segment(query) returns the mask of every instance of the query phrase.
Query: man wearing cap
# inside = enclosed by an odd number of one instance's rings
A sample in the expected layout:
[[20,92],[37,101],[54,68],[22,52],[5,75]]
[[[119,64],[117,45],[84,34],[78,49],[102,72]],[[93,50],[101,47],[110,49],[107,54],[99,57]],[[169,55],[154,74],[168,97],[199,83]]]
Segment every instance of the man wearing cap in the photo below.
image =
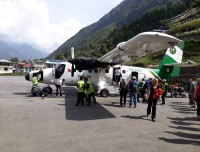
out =
[[166,83],[166,79],[164,79],[163,78],[161,87],[163,91],[162,98],[162,103],[160,104],[165,105],[165,98],[167,94],[168,90],[168,84]]
[[137,97],[139,84],[138,81],[137,81],[135,76],[133,76],[131,80],[129,82],[128,87],[129,85],[130,97],[130,105],[129,105],[131,109],[133,102],[134,100],[134,108],[136,108],[137,104]]

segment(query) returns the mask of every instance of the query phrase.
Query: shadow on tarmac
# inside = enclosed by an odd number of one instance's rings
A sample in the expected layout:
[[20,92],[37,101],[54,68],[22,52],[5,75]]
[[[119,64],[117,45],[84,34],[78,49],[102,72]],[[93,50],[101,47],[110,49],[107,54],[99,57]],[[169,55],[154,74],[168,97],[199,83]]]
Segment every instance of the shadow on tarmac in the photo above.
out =
[[161,137],[159,137],[159,139],[169,143],[178,144],[185,144],[183,145],[189,144],[193,145],[198,146],[200,145],[200,141],[193,140],[181,139],[169,139]]
[[[187,133],[179,132],[175,132],[165,131],[166,133],[174,135],[185,138],[190,139],[200,139],[200,135],[198,134]],[[199,142],[200,142],[200,141],[199,140]]]
[[[195,127],[194,126],[194,125],[198,126],[200,125],[200,121],[199,120],[198,122],[196,117],[187,117],[181,118],[175,117],[177,118],[167,117],[167,118],[171,120],[172,126],[168,126],[173,129],[175,130],[173,131],[165,131],[165,133],[173,135],[179,138],[175,139],[166,139],[168,138],[159,137],[159,139],[169,143],[178,144],[189,144],[193,145],[198,146],[200,145],[200,135],[199,133],[200,129]],[[187,115],[190,114],[196,115],[196,111],[190,107],[187,103],[173,102],[169,105],[172,109],[173,109],[177,110],[173,112],[182,113],[183,113]],[[190,131],[190,133],[187,132]],[[178,132],[177,130],[178,128]]]
[[123,106],[119,105],[119,102],[111,102],[111,104],[102,104],[102,105],[114,107],[123,108]]
[[13,92],[13,94],[22,96],[22,95],[26,97],[33,97],[31,93],[27,92]]
[[67,87],[65,91],[65,105],[64,103],[66,114],[66,119],[69,120],[83,121],[88,120],[105,119],[110,118],[114,118],[116,117],[101,105],[97,102],[95,105],[92,100],[91,105],[92,106],[87,106],[87,104],[88,103],[84,102],[84,106],[75,106],[77,99],[77,89],[73,87]]
[[187,127],[181,126],[173,127],[175,126],[168,126],[171,128],[184,130],[191,131],[200,131],[200,128]]
[[174,111],[174,112],[186,114],[194,114],[195,109],[189,108],[189,107],[186,103],[174,102],[169,105],[169,106],[175,110],[177,111]]
[[148,119],[148,117],[146,115],[136,116],[124,115],[126,116],[120,116],[122,117],[132,119],[140,119],[147,120],[151,121],[151,119]]

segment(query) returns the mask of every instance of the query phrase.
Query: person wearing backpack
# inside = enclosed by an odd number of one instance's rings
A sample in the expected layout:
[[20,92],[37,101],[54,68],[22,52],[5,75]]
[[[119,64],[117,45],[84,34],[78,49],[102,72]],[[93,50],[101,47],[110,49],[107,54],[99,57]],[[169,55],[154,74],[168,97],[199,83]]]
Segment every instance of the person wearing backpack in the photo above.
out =
[[143,98],[144,100],[142,101],[147,102],[147,100],[149,96],[149,93],[148,95],[147,91],[152,82],[152,78],[150,78],[146,80],[143,87],[144,93],[143,97],[145,98]]
[[[125,107],[126,103],[126,97],[128,92],[128,88],[127,84],[123,78],[122,77],[122,81],[121,79],[119,86],[120,92],[120,103],[121,107],[123,104]],[[124,102],[122,104],[122,98]]]
[[129,103],[130,109],[132,107],[133,103],[134,100],[134,108],[138,107],[137,106],[137,97],[139,84],[138,81],[137,81],[135,76],[133,76],[131,80],[129,82],[128,87],[129,85],[130,99],[130,105]]

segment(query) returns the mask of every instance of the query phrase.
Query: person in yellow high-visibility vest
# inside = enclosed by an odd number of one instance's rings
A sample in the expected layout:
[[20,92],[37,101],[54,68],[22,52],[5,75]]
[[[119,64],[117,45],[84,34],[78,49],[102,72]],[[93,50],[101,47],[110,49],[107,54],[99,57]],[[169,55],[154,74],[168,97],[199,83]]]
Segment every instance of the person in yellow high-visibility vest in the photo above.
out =
[[77,89],[78,91],[77,100],[76,107],[77,105],[78,107],[80,102],[83,107],[84,105],[83,103],[84,99],[84,90],[85,92],[84,87],[84,83],[83,76],[80,76],[80,79],[77,83]]
[[38,75],[34,75],[32,79],[32,87],[31,92],[33,92],[34,86],[37,86],[38,84],[39,76]]
[[37,86],[38,84],[38,78],[39,80],[38,75],[34,75],[36,76],[33,76],[32,80],[32,84],[33,86]]
[[88,98],[87,97],[88,102],[88,106],[90,106],[91,102],[91,96],[93,98],[94,102],[95,103],[96,103],[96,99],[94,95],[94,89],[91,83],[89,82],[87,77],[84,78],[85,86],[85,93],[87,94]]

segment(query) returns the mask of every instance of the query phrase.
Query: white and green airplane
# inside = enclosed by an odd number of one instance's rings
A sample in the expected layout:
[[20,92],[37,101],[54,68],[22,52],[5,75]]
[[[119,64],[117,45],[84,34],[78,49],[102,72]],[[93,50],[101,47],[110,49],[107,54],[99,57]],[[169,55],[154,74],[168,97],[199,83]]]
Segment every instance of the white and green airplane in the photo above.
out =
[[[153,32],[145,32],[137,35],[128,41],[118,44],[117,47],[100,58],[99,59],[89,58],[73,58],[67,62],[61,62],[52,68],[45,69],[41,71],[32,71],[24,77],[26,80],[31,81],[32,77],[36,74],[40,74],[40,83],[54,84],[60,79],[65,79],[66,85],[71,86],[76,86],[80,76],[88,77],[90,82],[100,91],[101,96],[105,97],[109,95],[110,92],[108,88],[115,85],[114,80],[115,79],[114,72],[116,68],[120,68],[121,76],[128,82],[133,76],[137,77],[138,81],[142,81],[142,78],[146,79],[150,78],[167,79],[172,77],[176,77],[180,75],[180,67],[182,63],[183,50],[184,46],[184,42],[172,36],[163,33]],[[136,67],[132,66],[125,66],[121,64],[124,62],[133,59],[148,55],[157,52],[162,51],[167,50],[161,63],[158,69]]]

